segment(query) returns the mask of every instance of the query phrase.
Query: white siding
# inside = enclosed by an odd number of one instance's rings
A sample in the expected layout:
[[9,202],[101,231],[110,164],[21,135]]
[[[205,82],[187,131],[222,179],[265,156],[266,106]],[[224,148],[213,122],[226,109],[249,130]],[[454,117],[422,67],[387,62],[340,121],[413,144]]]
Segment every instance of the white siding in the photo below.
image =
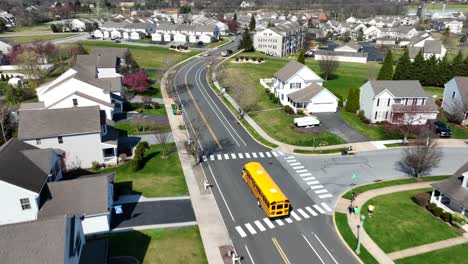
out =
[[373,104],[372,106],[374,95],[375,97],[372,87],[371,87],[369,82],[366,82],[360,89],[360,109],[364,111],[364,114],[366,118],[370,120],[373,112]]
[[87,168],[91,167],[92,162],[96,161],[100,163],[104,163],[103,153],[101,147],[101,137],[100,132],[92,134],[87,134],[68,136],[63,136],[63,143],[59,145],[57,137],[49,138],[41,138],[41,144],[37,145],[35,139],[30,140],[23,141],[31,145],[42,149],[49,148],[54,148],[59,149],[65,152],[65,158],[64,158],[67,168],[70,169],[79,167],[83,168]]
[[[372,114],[371,119],[370,119],[372,123],[385,121],[386,120],[391,116],[393,101],[393,97],[389,92],[385,91],[375,97],[372,103]],[[376,114],[377,111],[377,116]]]
[[110,229],[109,222],[109,214],[105,214],[103,215],[85,216],[85,218],[82,223],[83,227],[84,234],[87,235],[102,233],[108,232]]
[[[463,106],[463,103],[461,95],[456,82],[455,79],[451,79],[450,81],[445,84],[445,88],[444,91],[442,108],[447,112],[452,112],[451,110],[451,106],[455,105],[459,105]],[[468,118],[466,118],[463,122],[463,124],[467,125],[468,123]]]
[[307,110],[309,113],[328,112],[336,112],[338,107],[338,100],[332,93],[325,89],[324,90],[315,96],[307,106]]
[[[1,181],[0,182],[0,225],[36,220],[38,211],[38,194],[33,192],[5,182]],[[21,206],[20,199],[24,198],[28,198],[30,203],[31,207],[30,209],[23,210]]]
[[334,56],[326,55],[328,56],[320,55],[315,55],[315,60],[317,60],[317,61],[330,59],[330,58],[335,61],[345,62],[362,63],[364,64],[367,63],[367,57],[359,57],[341,56]]

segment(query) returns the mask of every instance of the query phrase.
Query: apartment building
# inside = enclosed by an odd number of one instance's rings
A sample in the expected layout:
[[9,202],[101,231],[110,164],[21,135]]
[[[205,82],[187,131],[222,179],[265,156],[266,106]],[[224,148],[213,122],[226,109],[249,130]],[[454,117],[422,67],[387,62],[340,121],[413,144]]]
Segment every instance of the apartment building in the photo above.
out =
[[285,21],[285,22],[276,26],[268,28],[255,34],[254,37],[254,48],[265,53],[266,54],[279,57],[286,56],[296,52],[303,48],[304,44],[304,40],[306,32],[306,28],[302,26],[297,22]]

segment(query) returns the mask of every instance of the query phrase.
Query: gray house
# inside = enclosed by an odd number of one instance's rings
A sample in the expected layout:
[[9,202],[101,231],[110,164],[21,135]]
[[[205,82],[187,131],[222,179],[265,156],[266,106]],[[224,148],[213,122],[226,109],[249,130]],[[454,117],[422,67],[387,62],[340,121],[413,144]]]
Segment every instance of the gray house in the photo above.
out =
[[430,201],[431,203],[435,203],[439,207],[451,213],[458,212],[468,217],[468,161],[453,175],[447,180],[431,184],[433,185],[433,189]]

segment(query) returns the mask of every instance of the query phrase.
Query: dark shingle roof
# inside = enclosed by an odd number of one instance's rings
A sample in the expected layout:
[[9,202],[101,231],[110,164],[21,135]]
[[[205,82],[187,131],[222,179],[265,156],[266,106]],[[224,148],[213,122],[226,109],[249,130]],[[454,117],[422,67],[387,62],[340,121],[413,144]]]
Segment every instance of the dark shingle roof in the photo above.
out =
[[[464,208],[468,208],[468,189],[462,187],[463,174],[468,172],[468,161],[453,175],[448,179],[444,181],[432,184],[435,188],[448,196],[452,199],[454,199],[457,203],[461,204]],[[468,177],[468,174],[467,176],[464,177]]]
[[291,60],[283,67],[274,74],[275,77],[282,81],[286,81],[289,79],[300,70],[304,67],[306,66],[294,60]]
[[115,174],[105,174],[101,175],[96,175],[82,176],[78,179],[55,182],[48,183],[51,199],[47,200],[39,211],[39,218],[47,218],[67,214],[90,215],[103,214],[108,212],[108,177],[113,177]]
[[11,46],[15,46],[19,44],[17,43],[12,39],[10,38],[0,38],[0,42],[6,43],[7,44]]
[[381,93],[382,91],[387,90],[396,97],[409,97],[428,98],[429,96],[423,89],[419,81],[415,80],[395,80],[397,81],[389,80],[373,80],[369,82],[374,92],[375,96]]
[[23,140],[61,136],[74,134],[93,133],[100,133],[101,129],[101,116],[99,106],[90,106],[88,107],[80,107],[56,109],[35,110],[21,111],[18,132],[18,139]]
[[464,102],[464,106],[465,110],[468,110],[468,77],[454,77],[458,87],[459,91],[461,95],[462,101]]
[[50,172],[50,165],[48,167],[46,163],[50,164],[52,156],[51,149],[39,149],[26,143],[20,141],[16,139],[12,139],[1,146],[0,147],[0,167],[2,170],[0,174],[0,180],[11,184],[34,192],[39,193],[43,187],[47,179]]
[[71,223],[70,216],[61,215],[50,219],[0,226],[0,248],[1,264],[36,263],[61,264],[65,263],[65,254],[68,254],[68,249],[65,248],[66,244],[67,227]]
[[426,40],[424,43],[424,53],[430,53],[437,54],[441,54],[442,48],[442,42],[439,40]]
[[315,84],[311,84],[306,87],[297,91],[291,93],[287,95],[292,101],[297,102],[308,102],[325,88],[319,85]]

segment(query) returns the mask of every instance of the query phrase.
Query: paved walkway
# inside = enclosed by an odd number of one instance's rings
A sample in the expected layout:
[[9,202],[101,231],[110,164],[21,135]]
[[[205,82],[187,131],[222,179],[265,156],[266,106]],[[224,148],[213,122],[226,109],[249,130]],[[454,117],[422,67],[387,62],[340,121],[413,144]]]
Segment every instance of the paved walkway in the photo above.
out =
[[[434,250],[468,242],[468,238],[464,236],[454,239],[450,239],[430,244],[423,245],[421,246],[387,254],[370,238],[363,228],[360,233],[362,246],[364,246],[371,255],[381,264],[389,264],[394,263],[393,260],[403,258],[428,252]],[[432,182],[422,182],[420,183],[410,184],[386,187],[367,191],[358,195],[354,203],[357,206],[361,207],[369,200],[375,197],[391,193],[405,191],[427,188],[430,188]],[[335,209],[335,211],[347,214],[348,223],[353,233],[357,238],[357,227],[360,223],[360,217],[353,215],[349,215],[348,211],[348,207],[350,203],[349,199],[340,198]]]
[[[195,176],[194,167],[194,158],[187,153],[184,144],[188,139],[187,130],[180,130],[178,125],[184,125],[184,121],[182,116],[177,116],[169,114],[169,122],[171,126],[174,140],[176,144],[183,171],[189,191],[193,208],[200,232],[208,262],[211,264],[223,264],[224,262],[220,250],[220,246],[232,246],[232,242],[230,238],[226,227],[213,195],[209,195],[201,193]],[[164,103],[168,113],[172,113],[171,105],[175,101],[168,97],[165,85],[166,74],[185,62],[184,61],[177,64],[167,71],[161,83],[161,90],[163,97]]]

